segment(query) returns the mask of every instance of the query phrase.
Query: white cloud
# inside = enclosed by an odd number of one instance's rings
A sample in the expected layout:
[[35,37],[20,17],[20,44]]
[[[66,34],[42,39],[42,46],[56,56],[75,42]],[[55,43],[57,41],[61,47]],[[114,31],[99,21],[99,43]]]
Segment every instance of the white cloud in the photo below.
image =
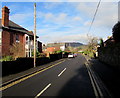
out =
[[[53,3],[48,2],[48,4],[46,1],[46,5],[45,3],[44,8],[49,10],[52,9],[53,9],[59,5],[63,3],[61,2],[51,2]],[[58,1],[59,1],[60,0],[58,0]]]
[[23,14],[25,13],[22,14],[14,14],[10,16],[10,20],[12,20],[17,23],[23,23],[27,20],[30,19],[28,18],[34,16],[30,13]]
[[68,35],[61,36],[58,34],[56,35],[52,36],[54,35],[49,36],[51,35],[45,35],[40,37],[40,41],[42,41],[46,43],[51,42],[75,42],[75,41],[83,43],[87,43],[88,42],[88,38],[86,34],[82,34]]
[[[107,29],[111,29],[114,24],[118,21],[118,8],[117,3],[101,3],[97,13],[93,24],[93,28],[103,28],[103,27]],[[87,3],[81,3],[75,8],[81,12],[85,13],[86,14],[84,15],[88,17],[83,24],[85,25],[83,26],[87,26],[89,27],[93,18],[93,14],[94,15],[97,3],[93,3],[92,5],[88,7]]]
[[81,21],[82,19],[83,18],[77,16],[73,18],[73,21]]
[[52,13],[48,13],[46,14],[45,15],[45,19],[48,20],[54,19],[54,15]]
[[64,31],[66,30],[63,31],[55,30],[60,27],[55,26],[57,27],[49,27],[42,29],[42,28],[37,31],[38,36],[39,34],[40,39],[39,40],[45,43],[52,42],[59,42],[72,41],[76,41],[84,43],[87,43],[88,38],[87,37],[87,33],[83,32],[86,31],[84,29],[86,28],[79,28],[81,27],[75,28],[74,27],[67,29],[69,30]]
[[55,24],[59,26],[70,26],[68,27],[74,26],[78,24],[78,22],[82,21],[82,18],[79,16],[73,15],[75,16],[70,16],[66,13],[61,12],[59,13],[49,13],[51,12],[48,13],[38,12],[38,16],[37,14],[38,18],[44,19],[44,23],[48,24],[51,23]]

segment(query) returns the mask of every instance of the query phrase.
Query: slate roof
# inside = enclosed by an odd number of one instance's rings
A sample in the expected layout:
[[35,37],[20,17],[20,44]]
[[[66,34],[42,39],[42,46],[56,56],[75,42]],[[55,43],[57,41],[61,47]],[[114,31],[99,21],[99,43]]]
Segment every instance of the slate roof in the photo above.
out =
[[22,33],[28,34],[29,35],[33,36],[35,35],[31,32],[22,27],[15,23],[10,20],[9,21],[9,26],[7,27],[3,27],[1,23],[2,20],[0,18],[0,28],[6,28],[10,30],[18,31]]

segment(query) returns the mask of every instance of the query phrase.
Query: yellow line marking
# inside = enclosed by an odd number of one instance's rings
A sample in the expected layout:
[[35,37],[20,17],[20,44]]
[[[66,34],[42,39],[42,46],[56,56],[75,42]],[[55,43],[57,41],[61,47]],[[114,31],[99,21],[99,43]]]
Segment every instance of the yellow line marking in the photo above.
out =
[[93,87],[94,93],[97,98],[98,94],[93,81],[91,75],[89,71],[88,72],[89,76],[91,81],[91,83]]
[[[94,77],[95,74],[93,75],[93,72],[87,63],[85,63],[85,64],[87,68],[90,79],[94,90],[95,96],[98,97],[98,93],[99,91],[100,96],[104,96],[103,95],[99,86],[96,81]],[[97,88],[96,90],[95,85],[96,84]],[[93,80],[94,80],[95,83],[93,83]],[[90,72],[91,72],[91,73],[90,74]],[[93,79],[92,78],[93,76]],[[97,91],[98,89],[98,92]]]
[[[97,84],[95,77],[94,79],[95,74],[93,72],[89,66],[88,65],[90,72],[91,70],[91,74],[92,73],[94,81],[96,85],[99,92],[100,96],[103,96],[102,92],[99,86],[98,87],[98,82]],[[93,74],[94,74],[94,75],[93,75]]]
[[5,86],[0,88],[0,91],[4,90],[10,87],[23,81],[36,75],[44,71],[46,71],[46,70],[51,68],[65,61],[64,59],[63,61],[59,62],[48,67],[42,70],[32,74],[28,76],[16,81],[9,84]]

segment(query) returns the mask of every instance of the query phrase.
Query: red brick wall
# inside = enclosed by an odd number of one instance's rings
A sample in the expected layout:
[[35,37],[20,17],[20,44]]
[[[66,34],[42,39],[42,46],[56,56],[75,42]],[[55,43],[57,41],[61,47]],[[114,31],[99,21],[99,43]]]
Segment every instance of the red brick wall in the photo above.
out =
[[[20,48],[23,48],[24,50],[23,52],[26,53],[24,52],[26,50],[24,48],[25,48],[24,38],[24,34],[17,32],[12,31],[12,32],[11,31],[3,30],[2,33],[2,55],[5,56],[10,55],[10,48],[13,43],[17,42],[16,41],[16,34],[20,35],[19,36],[19,40],[21,44],[22,42],[23,46],[23,47]],[[10,34],[12,33],[13,35],[13,42],[11,45],[10,43]]]
[[10,33],[8,31],[4,30],[3,32],[2,30],[2,54],[3,56],[8,55],[9,55],[10,51],[9,52],[10,46]]
[[49,47],[47,48],[47,52],[53,53],[51,52],[53,52],[61,50],[60,49],[60,47]]

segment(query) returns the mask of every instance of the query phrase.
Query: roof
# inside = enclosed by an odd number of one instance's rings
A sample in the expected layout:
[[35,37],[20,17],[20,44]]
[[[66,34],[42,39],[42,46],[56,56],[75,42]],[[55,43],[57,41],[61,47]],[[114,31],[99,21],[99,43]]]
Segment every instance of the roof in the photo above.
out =
[[[9,19],[9,24],[8,29],[7,27],[3,27],[2,25],[2,21],[1,23],[2,19],[0,19],[0,28],[7,28],[7,29],[21,32],[29,35],[33,36],[35,35],[31,32],[27,30],[19,25],[15,23],[10,20]],[[38,36],[37,35],[37,37],[38,37]]]
[[47,50],[49,52],[53,52],[61,50],[60,49],[60,47],[48,47]]

